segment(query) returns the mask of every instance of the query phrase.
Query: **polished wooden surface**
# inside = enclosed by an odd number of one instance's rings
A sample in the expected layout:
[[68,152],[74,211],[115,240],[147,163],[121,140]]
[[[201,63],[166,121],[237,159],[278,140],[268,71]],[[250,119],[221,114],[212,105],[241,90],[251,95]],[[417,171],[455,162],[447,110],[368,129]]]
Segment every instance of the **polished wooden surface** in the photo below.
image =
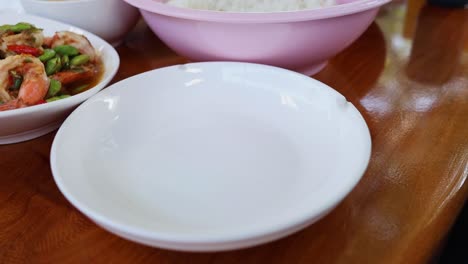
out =
[[[272,263],[425,263],[433,258],[467,197],[468,151],[468,94],[467,11],[436,8],[413,3],[409,11],[401,1],[386,7],[362,37],[349,48],[331,60],[328,66],[315,77],[338,90],[359,108],[369,125],[373,142],[372,158],[366,174],[352,193],[332,212],[321,221],[298,233],[276,242],[245,250],[207,254],[183,253],[150,248],[126,241],[99,228],[71,206],[59,192],[52,178],[49,166],[49,153],[54,133],[28,142],[0,147],[0,263]],[[123,61],[115,81],[151,69],[185,62],[154,37],[142,23],[128,37],[126,43],[118,48]]]

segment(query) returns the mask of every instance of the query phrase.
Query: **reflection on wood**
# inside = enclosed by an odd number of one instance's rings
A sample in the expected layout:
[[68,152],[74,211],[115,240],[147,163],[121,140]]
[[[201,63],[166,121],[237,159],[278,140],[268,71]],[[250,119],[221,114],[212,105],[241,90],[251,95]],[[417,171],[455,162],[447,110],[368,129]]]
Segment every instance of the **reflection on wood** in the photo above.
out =
[[[407,67],[407,71],[408,77],[416,81],[436,85],[441,85],[452,79],[457,70],[460,65],[464,49],[464,45],[468,39],[468,13],[464,10],[453,10],[431,6],[424,6],[419,14],[417,27],[413,42],[411,53]],[[448,35],[446,32],[452,32]]]
[[425,4],[427,0],[408,0],[407,9],[404,21],[404,29],[402,35],[406,38],[412,38],[416,29],[417,21],[418,16],[421,9]]

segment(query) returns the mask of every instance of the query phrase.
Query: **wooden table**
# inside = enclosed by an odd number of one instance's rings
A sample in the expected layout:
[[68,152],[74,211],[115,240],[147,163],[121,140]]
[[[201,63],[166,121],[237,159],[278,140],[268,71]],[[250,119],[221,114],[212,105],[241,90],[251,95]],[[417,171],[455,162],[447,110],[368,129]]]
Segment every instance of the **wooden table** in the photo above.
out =
[[[466,10],[453,10],[422,6],[420,1],[411,1],[408,10],[403,3],[388,5],[361,38],[345,51],[332,59],[327,67],[315,77],[338,90],[359,108],[369,125],[373,142],[373,154],[368,170],[359,184],[340,206],[321,221],[298,233],[273,243],[245,250],[208,254],[183,253],[150,248],[126,241],[99,228],[71,206],[60,193],[54,183],[49,166],[49,153],[54,133],[28,142],[0,147],[0,263],[282,263],[424,263],[433,259],[468,195],[468,185],[465,181],[468,175],[468,68],[467,45],[468,27]],[[115,81],[147,70],[185,62],[152,35],[142,23],[128,37],[126,43],[118,48],[123,62]]]

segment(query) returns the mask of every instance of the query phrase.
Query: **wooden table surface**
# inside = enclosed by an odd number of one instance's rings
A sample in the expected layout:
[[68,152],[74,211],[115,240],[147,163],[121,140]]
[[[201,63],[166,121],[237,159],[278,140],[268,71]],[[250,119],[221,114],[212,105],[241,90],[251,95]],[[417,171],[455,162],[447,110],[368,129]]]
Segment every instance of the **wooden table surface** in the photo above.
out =
[[[407,3],[395,3],[384,8],[378,18],[357,42],[333,59],[325,69],[314,77],[330,85],[346,96],[361,111],[369,126],[373,142],[372,156],[368,170],[356,188],[338,207],[322,220],[298,233],[278,241],[246,250],[210,254],[184,253],[155,249],[126,241],[99,228],[70,205],[55,186],[49,166],[49,153],[54,133],[24,143],[0,146],[0,263],[274,263],[425,263],[433,258],[449,230],[468,195],[468,186],[465,181],[468,175],[468,65],[467,38],[468,34],[467,11],[423,6],[419,0]],[[140,24],[119,48],[122,64],[115,81],[155,68],[185,62],[152,35],[144,24]]]

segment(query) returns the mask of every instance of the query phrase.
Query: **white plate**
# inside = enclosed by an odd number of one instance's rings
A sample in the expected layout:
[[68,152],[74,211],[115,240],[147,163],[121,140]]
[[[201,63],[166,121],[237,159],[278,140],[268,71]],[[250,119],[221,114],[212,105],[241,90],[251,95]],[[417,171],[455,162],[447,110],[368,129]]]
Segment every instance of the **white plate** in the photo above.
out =
[[330,211],[348,194],[361,178],[369,161],[371,142],[366,123],[356,108],[337,92],[320,82],[293,72],[273,67],[253,64],[216,62],[190,64],[159,69],[135,76],[115,84],[83,104],[66,120],[57,134],[52,147],[51,164],[55,180],[61,191],[70,202],[99,225],[113,233],[137,242],[163,248],[193,251],[212,251],[242,248],[270,241],[292,233],[314,222]]
[[35,16],[4,11],[0,11],[0,25],[7,24],[14,24],[22,21],[31,23],[43,29],[46,36],[51,36],[57,31],[68,30],[85,35],[99,52],[104,64],[104,74],[101,81],[94,87],[84,92],[69,98],[45,104],[14,110],[0,112],[0,144],[6,144],[19,142],[35,138],[43,135],[56,129],[71,111],[78,105],[105,87],[112,79],[115,75],[119,67],[120,60],[116,50],[106,42],[93,34],[70,25]]

